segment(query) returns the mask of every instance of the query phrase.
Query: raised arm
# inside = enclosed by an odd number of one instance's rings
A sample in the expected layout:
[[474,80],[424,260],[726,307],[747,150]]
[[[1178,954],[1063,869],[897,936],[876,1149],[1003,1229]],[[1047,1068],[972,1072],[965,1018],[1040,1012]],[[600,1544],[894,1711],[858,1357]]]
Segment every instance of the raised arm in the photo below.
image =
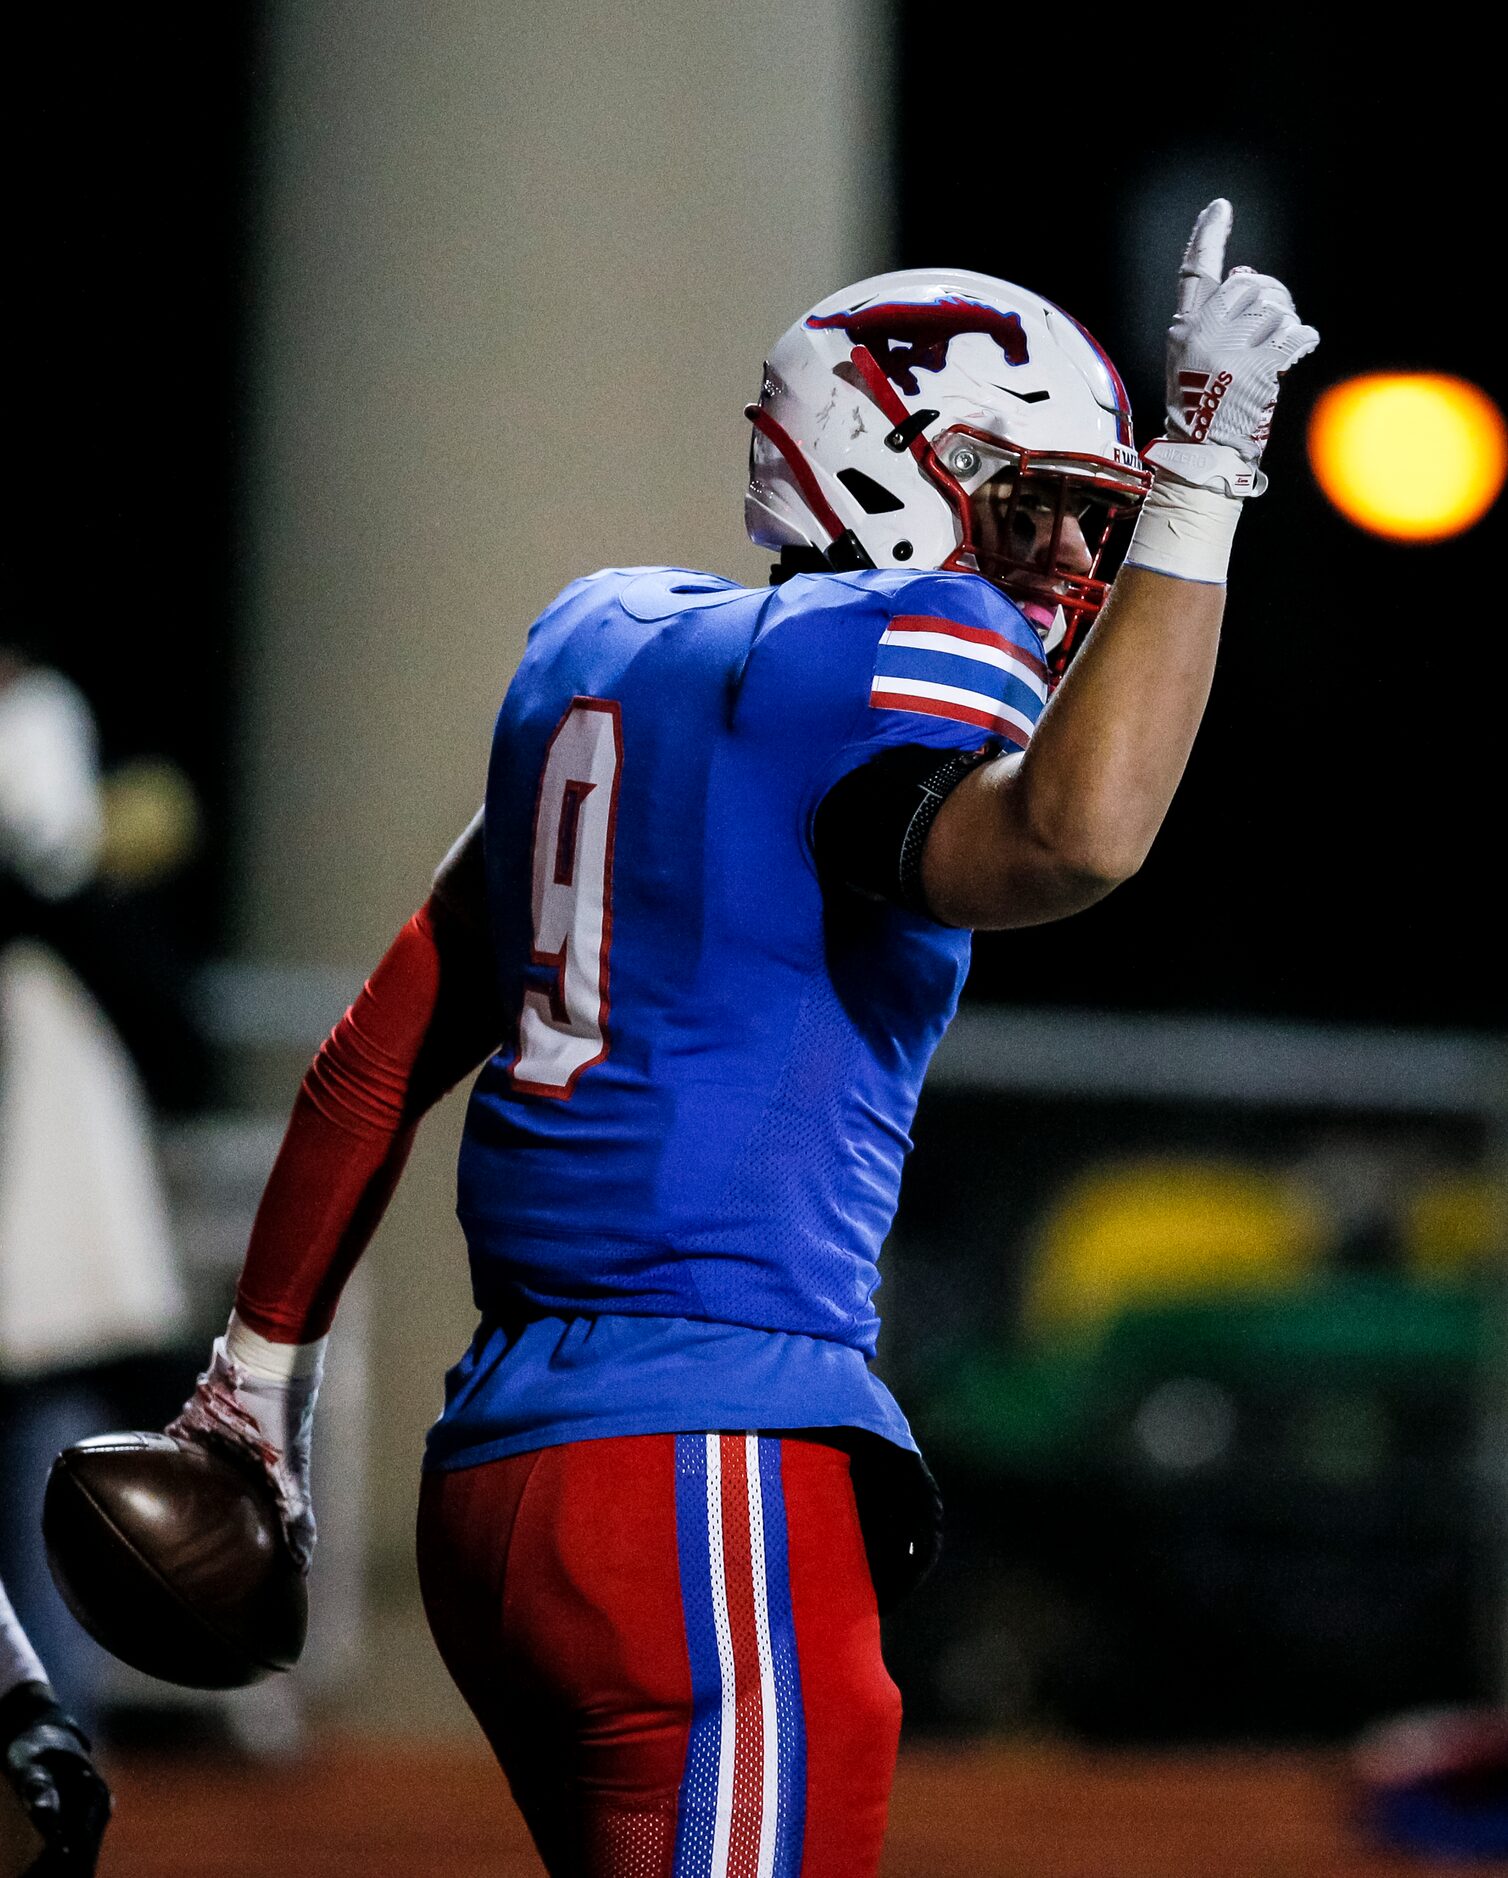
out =
[[1286,287],[1270,277],[1238,268],[1222,279],[1231,205],[1220,198],[1201,213],[1184,256],[1168,350],[1168,433],[1142,453],[1156,473],[1120,574],[1099,619],[1048,706],[1025,753],[979,766],[951,791],[932,824],[921,864],[927,907],[946,924],[1005,929],[1055,919],[1088,907],[1141,867],[1182,775],[1208,697],[1223,616],[1230,545],[1245,500],[1266,486],[1258,467],[1283,373],[1317,344],[1318,334],[1299,322]]
[[930,911],[949,925],[1001,929],[1050,921],[1086,908],[1137,871],[1151,846],[1183,772],[1210,691],[1226,590],[1126,566],[1080,653],[1051,701],[1026,752],[982,765],[955,787],[938,813],[922,859],[922,885]]

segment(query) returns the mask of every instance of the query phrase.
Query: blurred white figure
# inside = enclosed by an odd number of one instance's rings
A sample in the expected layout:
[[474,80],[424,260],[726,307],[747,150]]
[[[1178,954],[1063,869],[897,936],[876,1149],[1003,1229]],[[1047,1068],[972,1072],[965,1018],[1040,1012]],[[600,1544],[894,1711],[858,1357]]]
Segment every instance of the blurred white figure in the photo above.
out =
[[0,865],[38,896],[50,900],[62,898],[82,887],[93,875],[105,836],[93,721],[86,702],[74,686],[56,672],[24,665],[11,655],[0,653]]
[[56,1448],[105,1424],[90,1373],[101,1362],[167,1347],[183,1333],[185,1304],[153,1149],[151,1115],[130,1057],[93,997],[43,939],[49,910],[90,884],[100,856],[104,827],[93,719],[81,693],[59,674],[0,652],[0,1386],[9,1400],[0,1465],[6,1484],[0,1499],[0,1548],[16,1603],[69,1701],[87,1712],[91,1661],[47,1582],[37,1523],[41,1484]]
[[[44,945],[0,929],[0,1039],[0,1372],[11,1377],[74,1366],[165,1344],[182,1330],[184,1308],[163,1195],[152,1150],[149,1112],[134,1068],[105,1016],[78,980]],[[42,668],[0,668],[0,861],[23,895],[54,902],[84,887],[93,876],[104,833],[93,722],[84,699],[63,676]]]
[[182,1330],[184,1311],[165,1204],[150,1146],[149,1120],[139,1083],[126,1053],[94,1001],[63,964],[41,946],[21,940],[0,953],[0,1367],[8,1377],[52,1371],[164,1346]]

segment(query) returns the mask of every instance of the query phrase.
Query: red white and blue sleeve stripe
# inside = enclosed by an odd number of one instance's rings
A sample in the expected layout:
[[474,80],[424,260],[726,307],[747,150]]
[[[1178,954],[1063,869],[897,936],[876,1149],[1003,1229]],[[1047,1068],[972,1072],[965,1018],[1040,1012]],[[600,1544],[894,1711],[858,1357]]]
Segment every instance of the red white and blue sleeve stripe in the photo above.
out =
[[779,1439],[749,1434],[706,1433],[676,1436],[677,1544],[694,1705],[679,1801],[673,1878],[799,1878],[805,1821],[805,1735],[790,1583]]
[[872,707],[946,718],[988,731],[1019,748],[1025,748],[1048,697],[1046,661],[1002,632],[930,615],[898,615],[892,619],[879,644],[870,697]]

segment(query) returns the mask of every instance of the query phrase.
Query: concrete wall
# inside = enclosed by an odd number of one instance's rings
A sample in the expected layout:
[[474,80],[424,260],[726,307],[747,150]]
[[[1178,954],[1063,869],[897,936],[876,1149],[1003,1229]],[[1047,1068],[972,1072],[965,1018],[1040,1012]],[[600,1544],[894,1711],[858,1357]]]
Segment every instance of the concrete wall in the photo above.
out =
[[[248,957],[365,965],[425,892],[429,871],[480,798],[491,720],[532,616],[566,580],[599,565],[670,559],[762,581],[764,561],[741,536],[745,421],[765,347],[807,303],[889,260],[886,16],[877,0],[774,0],[756,10],[661,0],[631,11],[605,0],[493,5],[484,0],[287,0],[269,14],[247,541],[249,624],[243,694],[239,944]],[[460,1102],[435,1117],[376,1251],[374,1482],[377,1554],[395,1572],[408,1550],[418,1443],[472,1322],[450,1192]],[[287,1062],[260,1093],[281,1104],[299,1065]]]

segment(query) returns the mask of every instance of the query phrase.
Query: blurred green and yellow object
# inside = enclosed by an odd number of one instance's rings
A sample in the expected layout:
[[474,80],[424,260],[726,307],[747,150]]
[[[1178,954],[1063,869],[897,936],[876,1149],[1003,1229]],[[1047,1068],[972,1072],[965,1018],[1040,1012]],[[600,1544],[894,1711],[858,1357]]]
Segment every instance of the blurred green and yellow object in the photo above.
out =
[[197,797],[183,772],[164,758],[137,758],[118,767],[105,778],[102,788],[105,828],[99,871],[113,884],[135,887],[148,885],[171,874],[193,857],[201,842],[202,820]]

